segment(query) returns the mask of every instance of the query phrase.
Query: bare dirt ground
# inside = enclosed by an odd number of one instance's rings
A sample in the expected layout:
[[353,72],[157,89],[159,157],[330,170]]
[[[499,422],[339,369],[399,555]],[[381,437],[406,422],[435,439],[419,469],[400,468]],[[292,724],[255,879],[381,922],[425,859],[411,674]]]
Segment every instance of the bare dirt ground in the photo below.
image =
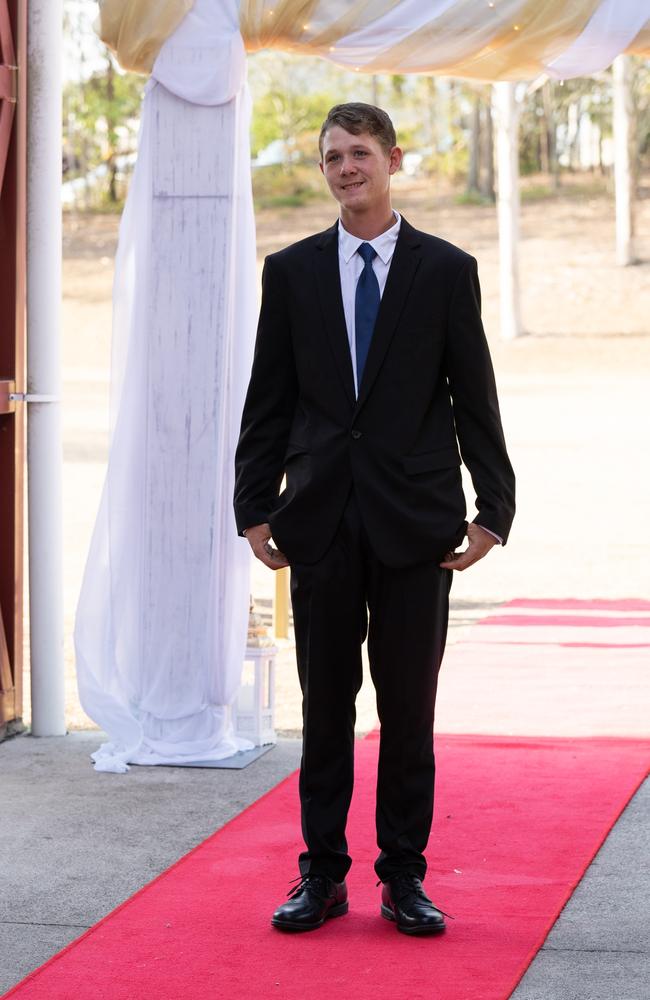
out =
[[[524,596],[619,597],[647,595],[650,578],[650,463],[648,459],[650,375],[650,198],[640,200],[637,220],[639,264],[623,269],[614,263],[614,203],[603,191],[574,189],[549,199],[524,203],[522,214],[521,269],[522,309],[526,335],[514,342],[501,342],[498,333],[498,245],[494,208],[457,204],[430,184],[401,181],[395,186],[394,205],[416,226],[450,240],[477,256],[483,292],[484,321],[493,352],[506,436],[518,479],[518,513],[509,544],[454,581],[452,642],[467,624],[503,600]],[[80,583],[102,485],[107,453],[111,315],[110,296],[118,220],[115,216],[68,216],[65,221],[63,306],[65,571],[65,645],[68,726],[74,728],[91,727],[77,700],[72,632]],[[259,263],[267,253],[331,224],[336,218],[331,203],[323,200],[298,209],[260,211],[257,216]],[[299,699],[291,642],[284,642],[280,658],[277,688],[277,726],[282,732],[299,729]],[[268,607],[276,580],[257,565],[253,571],[253,590],[263,607]],[[371,684],[365,684],[359,699],[358,726],[363,731],[375,722]],[[26,715],[29,719],[28,650],[26,654]]]

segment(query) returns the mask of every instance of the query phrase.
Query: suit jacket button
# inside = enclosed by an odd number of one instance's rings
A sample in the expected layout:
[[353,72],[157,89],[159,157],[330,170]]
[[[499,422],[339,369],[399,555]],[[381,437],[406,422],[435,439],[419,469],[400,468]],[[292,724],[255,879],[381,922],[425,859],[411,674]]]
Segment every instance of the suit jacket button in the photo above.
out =
[[351,431],[351,437],[355,440],[357,440],[362,437],[362,432],[356,429],[355,429]]

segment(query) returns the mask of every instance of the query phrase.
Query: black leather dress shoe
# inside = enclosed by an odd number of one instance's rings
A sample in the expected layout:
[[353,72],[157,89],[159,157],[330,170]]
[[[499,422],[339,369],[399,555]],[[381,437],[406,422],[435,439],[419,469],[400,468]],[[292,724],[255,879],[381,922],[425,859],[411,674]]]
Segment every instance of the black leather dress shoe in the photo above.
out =
[[278,908],[273,915],[271,921],[272,925],[283,930],[298,931],[312,930],[322,926],[326,919],[342,915],[348,912],[347,888],[345,882],[337,883],[327,876],[315,874],[306,874],[289,892],[289,900]]
[[410,935],[439,933],[445,930],[445,922],[443,912],[435,907],[423,890],[421,880],[412,873],[404,872],[393,877],[383,884],[382,894],[381,913],[384,918],[395,922],[399,931]]

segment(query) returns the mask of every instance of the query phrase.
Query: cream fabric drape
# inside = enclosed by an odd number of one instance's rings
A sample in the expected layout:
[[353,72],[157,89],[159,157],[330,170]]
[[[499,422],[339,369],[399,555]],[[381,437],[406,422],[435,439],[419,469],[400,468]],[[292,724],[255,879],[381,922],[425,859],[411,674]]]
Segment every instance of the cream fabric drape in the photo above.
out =
[[200,0],[160,51],[144,98],[138,160],[121,224],[115,274],[111,393],[111,443],[105,484],[85,571],[75,623],[77,677],[83,710],[107,732],[110,739],[93,755],[96,770],[122,772],[131,764],[178,764],[222,758],[253,745],[233,736],[229,709],[239,687],[247,634],[250,557],[248,545],[237,534],[232,508],[234,451],[252,353],[256,315],[255,235],[251,189],[249,144],[250,100],[245,81],[246,63],[234,6]]
[[154,62],[164,43],[173,33],[184,17],[193,8],[194,0],[113,0],[99,0],[99,33],[101,38],[116,54],[123,69],[146,73],[150,73]]
[[[322,56],[344,66],[366,72],[424,72],[484,80],[532,78],[545,71],[554,76],[587,75],[605,67],[621,50],[650,56],[650,11],[646,0],[506,0],[290,0],[241,0],[239,22],[247,51],[270,48]],[[102,0],[101,13],[101,36],[115,51],[124,67],[149,73],[156,53],[192,5],[192,0]]]
[[[552,64],[573,46],[573,52],[564,75],[579,75],[603,68],[619,52],[630,47],[650,18],[650,10],[642,0],[519,0],[427,0],[380,0],[376,3],[335,0],[242,0],[240,23],[247,49],[275,48],[319,55],[345,66],[367,72],[433,72],[451,76],[484,80],[525,79],[547,72],[557,76]],[[613,36],[617,49],[610,57]],[[606,11],[604,18],[599,16],[600,7]]]

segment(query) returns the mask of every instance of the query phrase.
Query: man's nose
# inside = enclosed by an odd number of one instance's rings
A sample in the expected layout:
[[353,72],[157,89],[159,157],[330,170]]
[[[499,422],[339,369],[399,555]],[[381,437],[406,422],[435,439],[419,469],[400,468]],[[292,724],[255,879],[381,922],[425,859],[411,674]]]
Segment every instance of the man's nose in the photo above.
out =
[[356,165],[355,161],[351,158],[342,157],[340,168],[341,175],[346,175],[352,172],[356,172]]

